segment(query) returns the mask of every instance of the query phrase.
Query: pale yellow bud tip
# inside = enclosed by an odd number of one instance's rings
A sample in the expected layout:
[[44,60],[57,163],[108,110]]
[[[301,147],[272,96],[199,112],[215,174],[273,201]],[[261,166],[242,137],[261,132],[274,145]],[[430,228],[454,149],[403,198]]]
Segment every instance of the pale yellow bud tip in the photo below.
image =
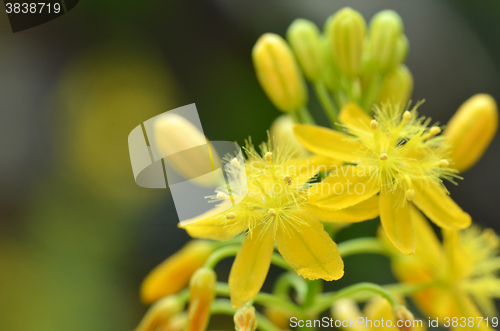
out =
[[245,306],[237,310],[234,316],[235,330],[238,331],[255,331],[258,327],[255,309],[253,306]]
[[412,189],[408,189],[406,192],[406,198],[408,201],[412,201],[415,197],[415,191]]
[[234,219],[236,217],[235,213],[231,212],[230,212],[226,214],[226,218],[229,219]]
[[222,192],[218,192],[216,196],[217,199],[220,200],[224,200],[228,197],[227,196],[226,194]]
[[404,306],[401,305],[396,307],[393,310],[393,314],[397,322],[398,327],[401,331],[413,331],[414,329],[413,325],[414,323],[414,315]]
[[409,111],[405,111],[403,115],[403,119],[404,121],[408,121],[410,120],[412,116],[410,112]]
[[449,166],[449,162],[445,159],[443,159],[439,161],[440,168],[441,167],[447,167]]
[[272,154],[273,156],[272,152],[267,152],[264,157],[266,159],[264,160],[271,161],[272,159]]
[[268,214],[271,216],[276,216],[277,214],[276,210],[272,208],[271,207],[268,211]]
[[386,153],[382,153],[380,156],[380,160],[384,161],[388,159],[388,155]]
[[374,130],[378,128],[378,122],[376,120],[372,120],[370,123],[370,127]]
[[441,129],[439,127],[435,126],[434,126],[430,128],[430,133],[433,137],[434,136],[440,133],[441,131]]

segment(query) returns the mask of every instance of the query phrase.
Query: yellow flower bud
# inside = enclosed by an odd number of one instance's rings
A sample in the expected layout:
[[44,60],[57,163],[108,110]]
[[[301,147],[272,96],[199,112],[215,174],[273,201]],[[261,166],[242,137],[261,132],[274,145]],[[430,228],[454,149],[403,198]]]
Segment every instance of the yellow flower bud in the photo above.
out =
[[238,309],[234,316],[235,330],[238,331],[255,331],[257,328],[257,322],[255,308],[252,306],[243,306],[242,308]]
[[278,117],[273,123],[270,129],[271,136],[277,143],[287,147],[293,154],[293,155],[297,157],[307,155],[307,151],[298,141],[295,137],[293,131],[294,121],[289,115],[285,114]]
[[160,328],[158,331],[184,331],[186,327],[187,323],[187,316],[185,312],[181,312],[171,317],[166,325]]
[[393,314],[395,318],[396,322],[396,324],[401,331],[413,331],[414,329],[414,321],[415,319],[413,314],[404,306],[401,305],[396,307],[393,310]]
[[204,186],[216,186],[220,184],[215,181],[219,178],[202,176],[212,171],[212,161],[216,169],[220,166],[220,159],[214,148],[208,149],[207,140],[203,134],[198,128],[185,118],[175,113],[168,113],[158,117],[154,124],[155,139],[158,147],[163,154],[168,157],[165,159],[176,171],[187,179]]
[[360,73],[363,65],[363,56],[366,28],[366,24],[364,18],[356,11],[350,8],[344,8],[329,18],[325,26],[325,34],[330,44],[332,55],[337,66],[342,73],[346,75],[356,76]]
[[264,315],[277,327],[282,330],[285,330],[290,329],[290,318],[293,317],[292,313],[283,308],[279,307],[274,307],[268,306],[270,307],[266,307],[264,311]]
[[460,107],[448,124],[443,134],[445,135],[447,143],[451,146],[451,158],[454,162],[453,167],[462,172],[468,169],[478,161],[488,147],[496,133],[498,125],[498,109],[495,101],[490,95],[484,94],[477,94],[469,99],[463,104]]
[[206,268],[201,268],[195,272],[190,281],[190,299],[187,318],[187,331],[205,331],[208,324],[210,316],[210,306],[215,297],[216,275],[212,269]]
[[172,317],[182,311],[183,306],[175,295],[170,295],[158,301],[151,307],[135,330],[136,331],[156,331],[158,328],[163,327],[170,321]]
[[369,30],[369,42],[370,62],[374,69],[381,72],[384,72],[398,65],[406,52],[405,49],[405,43],[403,37],[403,24],[399,15],[395,12],[391,10],[385,10],[376,14],[371,20]]
[[254,65],[259,82],[266,94],[276,107],[282,111],[287,112],[293,112],[306,104],[307,100],[307,92],[304,80],[290,48],[284,40],[276,34],[266,33],[259,38],[252,52],[252,56]]
[[401,65],[387,73],[384,78],[382,82],[381,88],[378,97],[378,103],[385,102],[393,102],[398,103],[403,106],[407,103],[411,95],[413,88],[413,77],[409,69],[405,65]]
[[141,297],[143,302],[149,304],[167,295],[176,293],[186,287],[191,277],[196,270],[203,266],[208,257],[215,249],[213,244],[209,241],[197,240],[192,240],[185,245],[182,249],[167,259],[155,268],[144,280],[141,287]]
[[322,37],[318,27],[313,22],[303,19],[296,19],[289,28],[287,32],[287,39],[296,56],[299,63],[306,78],[313,82],[319,81],[322,77],[325,63]]

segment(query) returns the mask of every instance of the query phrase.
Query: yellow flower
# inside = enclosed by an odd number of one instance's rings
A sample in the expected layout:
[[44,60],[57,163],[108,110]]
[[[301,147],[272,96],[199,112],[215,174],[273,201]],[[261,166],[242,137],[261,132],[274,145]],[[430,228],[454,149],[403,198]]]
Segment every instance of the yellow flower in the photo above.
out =
[[498,109],[495,101],[490,95],[484,94],[477,94],[466,101],[457,111],[450,121],[443,134],[446,136],[447,143],[451,145],[452,151],[451,157],[455,162],[456,169],[462,172],[474,165],[481,157],[495,136],[498,126]]
[[[218,215],[193,222],[183,226],[191,236],[211,239],[226,240],[240,233],[246,233],[246,237],[236,257],[229,276],[229,286],[232,304],[237,308],[249,301],[258,293],[266,277],[270,265],[275,243],[282,256],[301,276],[310,279],[336,280],[343,276],[343,264],[335,243],[324,229],[320,221],[357,221],[366,220],[366,210],[360,212],[356,209],[329,213],[309,204],[307,194],[308,183],[319,170],[329,170],[333,161],[323,157],[316,157],[305,159],[293,159],[288,150],[279,146],[271,149],[271,143],[261,145],[262,156],[250,145],[246,148],[247,158],[245,165],[247,176],[248,193],[239,204]],[[221,204],[231,203],[231,196],[224,186],[212,199],[223,199]]]
[[244,306],[239,309],[235,314],[233,319],[235,324],[235,331],[255,331],[258,325],[256,317],[256,312],[254,306]]
[[149,304],[165,296],[176,293],[186,287],[191,277],[196,270],[202,267],[209,256],[215,250],[215,246],[211,242],[200,240],[192,240],[186,244],[183,248],[168,258],[154,269],[150,273],[144,280],[141,287],[141,298],[144,303]]
[[[357,331],[386,330],[398,330],[397,324],[400,319],[400,325],[404,327],[405,317],[411,321],[411,327],[405,330],[412,329],[422,331],[426,330],[424,321],[414,319],[412,314],[403,306],[399,306],[394,311],[387,300],[381,297],[376,297],[367,302],[362,312],[356,303],[349,299],[342,299],[336,302],[332,307],[332,316],[341,324],[343,320],[348,322],[353,321],[353,323],[347,323],[340,329],[347,331]],[[401,315],[399,312],[405,312]],[[359,321],[359,323],[354,323],[355,321]]]
[[457,171],[449,167],[450,161],[443,137],[437,135],[441,130],[437,126],[428,127],[430,120],[418,116],[416,109],[405,111],[398,105],[384,103],[381,108],[376,107],[374,120],[353,103],[349,103],[341,110],[340,119],[352,136],[325,128],[309,125],[295,125],[294,131],[297,138],[306,148],[315,153],[355,164],[341,167],[315,186],[317,194],[311,196],[311,203],[322,209],[335,211],[377,198],[377,193],[381,223],[391,242],[401,251],[406,254],[413,254],[415,249],[411,223],[410,207],[412,202],[440,227],[450,229],[460,229],[468,227],[472,219],[449,197],[441,179],[446,179],[452,182]]
[[[458,317],[458,323],[467,322],[468,329],[490,330],[484,321],[478,326],[479,319],[482,315],[477,304],[486,316],[492,317],[497,315],[493,298],[500,298],[500,281],[496,273],[500,270],[500,261],[498,256],[500,245],[500,239],[491,229],[481,230],[474,226],[462,231],[443,230],[443,241],[442,245],[425,217],[416,208],[410,207],[414,227],[416,254],[411,256],[394,253],[391,257],[393,271],[398,279],[402,282],[408,283],[429,284],[426,288],[416,292],[413,296],[414,301],[425,314],[433,318],[439,318],[441,323],[446,322],[446,318]],[[472,319],[475,323],[473,328],[468,324]]]

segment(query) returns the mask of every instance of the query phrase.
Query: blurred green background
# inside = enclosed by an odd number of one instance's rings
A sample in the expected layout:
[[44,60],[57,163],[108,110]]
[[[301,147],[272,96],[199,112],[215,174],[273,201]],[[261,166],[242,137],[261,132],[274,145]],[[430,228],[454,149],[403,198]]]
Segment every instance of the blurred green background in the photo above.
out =
[[[152,190],[139,187],[134,182],[128,154],[127,135],[134,127],[157,114],[190,103],[196,103],[206,135],[211,139],[243,142],[250,134],[256,143],[265,139],[267,130],[279,113],[266,98],[255,78],[250,55],[253,44],[262,33],[271,32],[283,35],[293,19],[301,17],[314,21],[321,27],[328,16],[347,5],[359,10],[368,21],[379,10],[394,9],[402,16],[411,46],[407,62],[416,82],[412,100],[427,99],[420,112],[444,124],[464,101],[476,93],[489,93],[500,101],[500,2],[495,0],[402,1],[253,0],[172,1],[86,0],[62,17],[41,26],[15,34],[3,32],[0,36],[0,330],[75,331],[104,331],[133,330],[145,311],[138,298],[139,285],[143,277],[158,263],[181,247],[188,238],[184,231],[177,228],[177,217],[168,190]],[[466,173],[459,187],[450,187],[453,197],[479,224],[500,230],[500,171],[500,139],[498,135],[480,163]],[[364,279],[384,284],[393,281],[384,258],[360,256],[346,259],[346,277],[326,287],[333,288]],[[345,230],[338,238],[374,234],[377,223],[372,221]],[[327,125],[312,92],[309,107],[320,122]],[[273,273],[264,287],[268,290],[276,271],[272,268]]]

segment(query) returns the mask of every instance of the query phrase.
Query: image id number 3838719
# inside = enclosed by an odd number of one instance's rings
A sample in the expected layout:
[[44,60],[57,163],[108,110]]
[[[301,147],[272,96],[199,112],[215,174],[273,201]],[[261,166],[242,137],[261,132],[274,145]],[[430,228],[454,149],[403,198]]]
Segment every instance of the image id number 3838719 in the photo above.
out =
[[37,14],[46,13],[59,13],[61,10],[61,3],[46,3],[28,2],[23,3],[5,3],[6,9],[6,13],[9,14],[30,14],[28,13],[34,14],[39,13]]

